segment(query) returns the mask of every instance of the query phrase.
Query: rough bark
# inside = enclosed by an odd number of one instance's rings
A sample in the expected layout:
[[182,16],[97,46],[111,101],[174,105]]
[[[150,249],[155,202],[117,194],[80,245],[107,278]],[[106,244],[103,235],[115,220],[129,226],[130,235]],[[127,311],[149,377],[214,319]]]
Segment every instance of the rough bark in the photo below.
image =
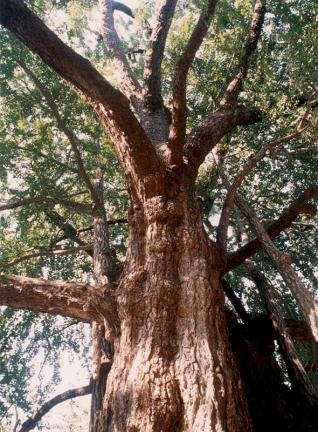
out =
[[[48,281],[18,276],[8,276],[0,275],[0,293],[1,305],[10,307],[14,309],[25,309],[34,311],[73,317],[81,321],[90,322],[94,319],[99,322],[103,321],[102,315],[97,311],[90,301],[92,289],[90,285],[78,283],[67,283],[63,281]],[[102,302],[101,309],[103,309]]]
[[[130,108],[128,99],[105,80],[90,63],[68,47],[53,33],[19,0],[0,0],[0,22],[37,54],[75,89],[91,108],[113,141],[128,182],[131,201],[129,220],[129,244],[124,271],[117,287],[112,291],[108,283],[114,280],[108,237],[106,216],[102,200],[97,200],[90,184],[86,182],[93,198],[94,258],[95,287],[59,282],[46,282],[0,276],[0,297],[6,305],[62,314],[93,322],[94,358],[91,432],[135,432],[143,430],[147,432],[171,431],[194,432],[211,431],[250,432],[256,424],[261,429],[261,416],[264,403],[253,403],[253,396],[266,382],[258,377],[262,370],[257,361],[265,362],[266,378],[271,380],[265,401],[274,409],[271,420],[279,418],[280,408],[275,410],[270,401],[270,389],[276,389],[276,396],[288,399],[288,393],[282,383],[281,374],[273,360],[273,338],[262,347],[256,338],[238,336],[240,343],[236,346],[233,327],[230,334],[224,307],[224,297],[221,280],[224,263],[215,244],[211,243],[205,232],[195,197],[195,175],[206,154],[235,126],[253,124],[261,119],[258,114],[238,104],[219,108],[186,137],[186,75],[211,21],[217,1],[208,0],[179,63],[174,88],[174,110],[171,140],[156,149],[152,144],[160,143],[168,134],[157,132],[168,128],[160,117],[145,112],[139,102],[140,87],[132,75],[114,27],[112,1],[101,0],[105,15],[103,33],[116,69],[121,71],[120,85],[140,113],[141,125]],[[156,45],[161,47],[169,26],[167,22]],[[156,77],[156,91],[161,86]],[[256,366],[253,350],[256,345]],[[106,342],[107,338],[112,340],[113,345]],[[174,160],[179,164],[175,171]],[[269,373],[274,369],[274,379]],[[274,383],[279,376],[279,384]]]
[[[224,299],[218,272],[218,254],[213,251],[204,230],[192,187],[191,194],[184,192],[172,200],[165,196],[143,204],[135,202],[130,214],[130,248],[124,276],[118,290],[118,308],[121,324],[121,335],[115,342],[115,351],[113,365],[108,377],[104,405],[104,424],[108,430],[119,431],[179,431],[252,430],[243,388],[229,348],[227,326],[224,311]],[[190,189],[188,184],[183,189]]]
[[[97,432],[103,428],[101,416],[102,407],[106,386],[106,382],[109,371],[111,367],[113,356],[113,344],[106,338],[112,338],[112,330],[106,321],[103,325],[98,322],[92,322],[92,329],[93,350],[92,359],[92,377],[93,381],[92,388],[91,411],[89,428],[90,432]],[[109,286],[107,294],[111,298],[113,295],[114,283],[116,279],[116,272],[115,263],[111,252],[106,213],[104,202],[104,192],[102,179],[98,179],[94,188],[94,194],[97,199],[92,211],[93,215],[94,244],[93,265],[94,276],[97,284],[95,288],[99,294],[102,286]]]

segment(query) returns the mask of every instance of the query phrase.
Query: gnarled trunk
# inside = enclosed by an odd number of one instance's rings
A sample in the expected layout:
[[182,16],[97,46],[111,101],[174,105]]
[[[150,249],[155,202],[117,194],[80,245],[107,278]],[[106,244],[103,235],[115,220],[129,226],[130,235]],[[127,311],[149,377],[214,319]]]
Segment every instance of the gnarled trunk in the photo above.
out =
[[193,189],[189,185],[180,188],[174,197],[165,196],[155,197],[144,203],[133,201],[130,217],[130,244],[125,271],[118,292],[118,307],[122,333],[115,341],[115,352],[112,368],[108,377],[103,412],[102,431],[247,431],[252,430],[244,389],[232,357],[224,308],[224,298],[219,279],[221,263],[204,231]]

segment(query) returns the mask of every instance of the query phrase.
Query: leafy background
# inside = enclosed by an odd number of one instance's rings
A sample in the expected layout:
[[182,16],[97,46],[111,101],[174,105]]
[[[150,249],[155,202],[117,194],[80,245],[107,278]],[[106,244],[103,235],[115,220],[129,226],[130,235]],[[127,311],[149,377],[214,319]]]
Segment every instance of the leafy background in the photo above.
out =
[[[13,202],[26,198],[42,196],[59,197],[90,205],[89,197],[79,173],[67,139],[59,129],[50,109],[34,84],[19,65],[21,61],[27,65],[51,94],[67,126],[74,131],[80,140],[80,149],[89,177],[98,176],[97,167],[103,167],[106,207],[109,220],[126,218],[129,203],[124,177],[111,144],[111,137],[105,136],[89,110],[58,76],[27,50],[6,31],[0,30],[1,55],[0,60],[0,203]],[[247,158],[269,140],[283,136],[294,128],[318,82],[318,37],[317,26],[318,9],[316,0],[268,1],[264,30],[241,97],[245,104],[257,107],[263,115],[262,123],[234,131],[220,143],[215,153],[224,155],[226,172],[233,179]],[[60,382],[66,360],[77,364],[82,378],[88,379],[90,338],[88,326],[63,318],[2,308],[0,319],[1,352],[0,357],[0,432],[8,431],[17,414],[23,420],[53,394]],[[63,234],[52,218],[53,210],[77,230],[88,229],[92,225],[91,215],[82,214],[58,204],[47,203],[21,207],[0,213],[0,268],[3,273],[55,279],[91,281],[91,258],[85,253],[54,257],[39,257],[11,265],[13,261],[31,253],[45,252],[57,247],[70,248],[76,246],[72,239],[63,238]],[[195,126],[217,105],[240,55],[252,12],[250,0],[220,0],[215,18],[208,35],[194,62],[188,81],[188,128]],[[317,109],[313,109],[305,133],[282,148],[272,158],[265,158],[243,184],[241,191],[265,224],[276,218],[289,203],[317,179]],[[109,62],[109,55],[98,34],[99,18],[97,0],[33,0],[26,3],[71,46],[87,58],[115,85],[115,77]],[[295,266],[313,292],[317,294],[317,255],[318,237],[315,232],[315,217],[305,214],[275,241],[279,248],[290,253]],[[116,13],[116,22],[134,72],[141,78],[143,69],[143,56],[133,52],[146,47],[157,1],[125,1],[136,8],[134,21]],[[195,23],[203,0],[180,0],[169,36],[163,65],[165,100],[168,107],[171,103],[170,92],[176,61]],[[225,195],[213,158],[209,157],[201,169],[197,184],[197,192],[204,218],[209,220],[209,234],[213,237]],[[226,277],[252,315],[264,310],[258,292],[241,266]],[[296,305],[265,253],[258,253],[255,259],[275,286],[286,316],[300,317]],[[56,426],[38,425],[43,430],[80,431],[89,406],[87,401],[85,407],[68,410],[67,418]],[[127,245],[127,224],[110,225],[111,243],[119,261],[123,262]],[[229,248],[234,251],[240,244],[239,224],[243,225],[252,239],[248,226],[234,211],[231,223]],[[299,345],[298,349],[305,365],[309,355],[307,347]],[[81,233],[81,239],[87,243],[93,241],[90,229]],[[310,371],[312,380],[317,381],[316,371]]]

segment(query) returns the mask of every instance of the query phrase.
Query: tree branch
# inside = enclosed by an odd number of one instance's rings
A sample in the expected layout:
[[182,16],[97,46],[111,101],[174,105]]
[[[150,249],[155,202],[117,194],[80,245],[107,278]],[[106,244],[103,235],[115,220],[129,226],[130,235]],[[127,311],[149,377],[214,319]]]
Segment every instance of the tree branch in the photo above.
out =
[[240,299],[236,294],[232,288],[224,278],[222,281],[222,286],[226,295],[237,313],[241,320],[245,323],[249,322],[251,318],[249,314],[246,311]]
[[201,125],[194,128],[187,137],[183,153],[185,158],[188,160],[196,171],[204,161],[206,156],[221,139],[234,128],[238,126],[250,125],[261,121],[260,114],[256,111],[251,110],[243,106],[239,105],[235,107],[229,107],[219,108],[204,120]]
[[0,269],[0,271],[3,271],[9,267],[12,267],[24,261],[26,261],[34,258],[43,257],[52,257],[72,254],[85,251],[85,252],[90,251],[91,253],[93,249],[93,245],[83,245],[81,246],[64,249],[59,249],[48,251],[37,252],[25,255],[14,260],[6,264],[4,268]]
[[10,276],[0,275],[0,304],[15,309],[24,309],[36,312],[41,312],[75,318],[84,322],[90,322],[93,320],[103,322],[101,315],[97,312],[95,308],[90,302],[90,295],[92,286],[80,283],[72,283],[61,281],[49,281],[19,276]]
[[292,339],[280,310],[276,302],[273,288],[259,269],[257,265],[250,261],[247,261],[245,265],[255,283],[264,302],[268,314],[271,320],[282,355],[285,361],[292,384],[295,390],[299,392],[310,404],[318,402],[317,397],[303,366],[297,355]]
[[124,169],[129,181],[140,195],[147,196],[157,194],[162,185],[158,178],[163,176],[163,168],[143,129],[130,109],[128,100],[122,93],[112,87],[90,63],[65,44],[37,17],[27,8],[21,0],[0,0],[0,23],[13,33],[27,46],[75,88],[79,94],[88,104],[100,121],[102,125],[113,140],[121,163]]
[[[301,134],[304,130],[304,128],[299,129],[297,128],[294,132],[280,139],[269,142],[262,146],[260,150],[248,159],[244,166],[229,187],[227,193],[222,210],[219,224],[217,230],[217,242],[218,246],[224,255],[226,253],[227,235],[230,217],[234,203],[234,195],[245,179],[250,173],[265,156],[267,152],[280,145],[286,144]],[[221,173],[222,176],[225,173]]]
[[180,159],[185,137],[187,113],[186,98],[186,86],[188,73],[191,65],[197,52],[200,47],[209,27],[213,17],[217,1],[218,0],[207,0],[200,15],[197,23],[177,64],[173,85],[173,99],[172,122],[171,130],[169,140],[169,145],[172,152],[176,154],[177,161]]
[[92,382],[85,386],[69,390],[58,395],[46,402],[41,407],[32,418],[30,418],[23,423],[19,432],[28,432],[36,427],[38,422],[42,419],[42,417],[46,414],[53,408],[57,405],[65,401],[76,397],[88,395],[92,392]]
[[90,205],[79,203],[72,201],[59,198],[50,197],[44,196],[40,196],[34,197],[25,198],[15,202],[9,202],[5,204],[0,204],[0,211],[11,210],[25,205],[36,204],[42,205],[43,204],[59,204],[70,209],[80,213],[91,214],[92,210]]
[[243,88],[243,82],[247,75],[251,59],[256,49],[258,40],[259,40],[266,10],[265,4],[266,0],[256,0],[252,19],[249,30],[248,35],[243,48],[243,55],[229,84],[225,92],[221,101],[220,106],[232,105],[237,102],[238,97]]
[[126,5],[120,2],[112,1],[112,10],[115,11],[117,11],[116,10],[124,13],[128,16],[132,18],[134,18],[134,15],[132,10]]
[[114,25],[113,11],[115,3],[110,0],[100,0],[100,6],[103,16],[102,36],[106,46],[110,53],[112,63],[114,70],[116,73],[116,79],[121,90],[128,96],[137,112],[140,113],[141,97],[142,90],[139,83],[133,73],[131,69]]
[[162,75],[161,66],[167,37],[174,13],[177,0],[162,0],[156,21],[151,35],[149,47],[146,50],[144,62],[144,92],[145,104],[153,111],[163,107],[163,101],[161,93],[161,81]]
[[241,196],[236,193],[235,198],[235,202],[241,212],[247,219],[255,232],[258,239],[263,245],[264,249],[272,260],[276,268],[289,288],[295,298],[302,313],[316,341],[318,341],[318,302],[313,297],[300,278],[295,270],[293,269],[291,259],[289,255],[280,251],[274,244],[263,227],[254,211],[252,210]]
[[[305,191],[295,200],[288,207],[281,215],[278,219],[269,226],[266,231],[268,236],[272,239],[291,226],[292,223],[300,214],[305,213],[316,214],[317,210],[316,207],[308,202],[311,198],[318,198],[318,185],[313,185]],[[254,239],[236,251],[228,255],[227,264],[225,272],[231,271],[253,255],[263,249],[263,246],[260,240]]]
[[100,205],[98,197],[91,182],[84,166],[84,165],[79,148],[80,141],[73,131],[67,126],[64,120],[60,115],[58,107],[47,88],[41,82],[25,63],[19,60],[15,60],[17,63],[25,72],[33,82],[37,88],[44,98],[52,113],[55,119],[60,130],[64,133],[68,140],[71,146],[75,158],[79,173],[83,180],[91,196],[92,200],[96,205]]
[[[49,210],[45,212],[49,219],[58,227],[65,233],[64,238],[70,239],[80,246],[89,246],[83,241],[82,241],[79,235],[79,231],[77,230],[59,214],[53,210]],[[92,249],[85,250],[92,258],[93,254],[93,253]],[[60,237],[59,241],[63,240]]]

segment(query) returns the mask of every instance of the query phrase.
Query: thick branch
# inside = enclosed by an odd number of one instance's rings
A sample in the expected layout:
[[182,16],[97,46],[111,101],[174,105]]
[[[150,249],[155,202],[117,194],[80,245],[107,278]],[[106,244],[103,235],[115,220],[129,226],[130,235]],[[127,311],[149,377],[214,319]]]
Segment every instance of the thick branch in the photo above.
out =
[[163,107],[163,102],[161,92],[161,83],[162,75],[161,66],[167,37],[168,33],[174,13],[177,0],[162,0],[157,18],[152,32],[148,49],[146,50],[144,62],[144,94],[146,106],[153,110]]
[[156,194],[161,185],[157,177],[163,174],[162,166],[144,131],[130,109],[128,99],[121,93],[112,87],[90,63],[65,44],[37,17],[27,8],[21,0],[0,0],[0,23],[12,32],[27,46],[75,88],[83,99],[87,102],[101,122],[103,126],[112,138],[128,179],[141,195],[149,195]]
[[201,125],[194,128],[188,136],[186,140],[184,151],[184,156],[186,157],[196,170],[203,163],[206,156],[221,139],[234,128],[238,126],[250,125],[261,121],[261,118],[258,112],[249,109],[243,106],[236,106],[238,107],[226,108],[222,108],[217,110],[203,121]]
[[9,202],[5,204],[0,205],[0,211],[11,210],[25,205],[36,204],[42,205],[45,204],[59,204],[70,209],[80,213],[91,214],[91,206],[86,204],[78,203],[77,202],[59,198],[43,196],[33,197],[22,199],[18,201],[14,202]]
[[237,67],[236,71],[227,88],[221,101],[221,106],[230,105],[236,102],[239,95],[243,88],[243,82],[247,75],[251,59],[256,49],[261,32],[266,10],[265,4],[266,0],[257,0],[255,4],[254,11],[248,35],[243,48],[243,55]]
[[[305,213],[316,214],[317,211],[314,205],[308,203],[309,200],[313,198],[318,198],[318,185],[314,185],[309,188],[294,201],[290,205],[281,215],[278,219],[269,226],[266,231],[269,237],[273,239],[283,231],[287,229],[300,214]],[[263,249],[262,243],[258,239],[254,239],[235,252],[229,254],[225,273],[232,270],[241,264],[248,258]]]
[[92,287],[88,285],[80,283],[69,283],[62,281],[49,281],[19,276],[8,276],[0,275],[0,304],[15,309],[25,309],[36,312],[41,312],[75,318],[81,321],[88,322],[95,320],[103,322],[102,317],[90,303],[90,295]]
[[76,397],[88,395],[92,392],[92,382],[89,385],[73,389],[71,389],[56,396],[43,404],[42,406],[32,418],[30,418],[23,423],[19,432],[27,432],[35,428],[44,415],[46,414],[53,408],[57,405],[65,401]]
[[173,100],[172,123],[170,138],[170,147],[175,152],[179,150],[180,153],[184,142],[186,127],[187,112],[186,101],[186,87],[188,72],[197,52],[200,47],[212,20],[217,2],[217,0],[207,0],[200,15],[199,19],[181,56],[177,64],[173,87]]

